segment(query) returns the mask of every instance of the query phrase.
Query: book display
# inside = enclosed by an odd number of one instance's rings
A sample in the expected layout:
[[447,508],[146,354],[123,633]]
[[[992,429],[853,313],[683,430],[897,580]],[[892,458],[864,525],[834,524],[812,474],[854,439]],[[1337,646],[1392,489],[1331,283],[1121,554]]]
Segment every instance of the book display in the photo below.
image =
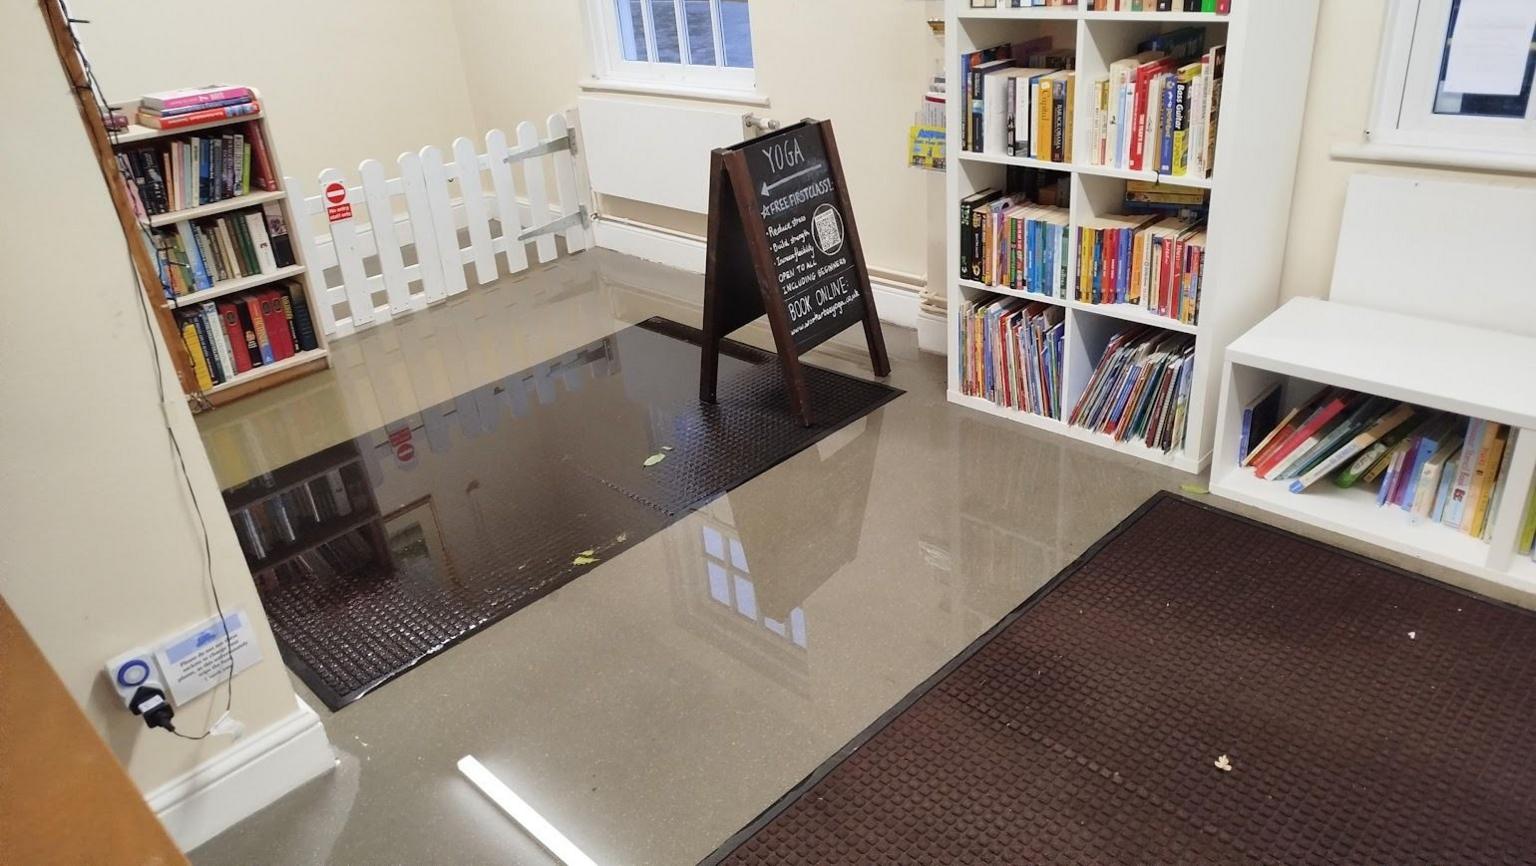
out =
[[128,199],[156,274],[154,284],[146,287],[171,314],[162,320],[180,378],[197,408],[215,407],[327,366],[325,338],[314,322],[307,274],[289,229],[295,224],[282,187],[282,177],[257,92],[247,87],[219,85],[147,95],[114,109],[135,122],[110,135]]
[[950,359],[949,397],[961,405],[1191,472],[1211,460],[1221,348],[1277,306],[1279,274],[1309,69],[1293,59],[1310,55],[1317,10],[1316,0],[1284,4],[1134,0],[1079,2],[949,0],[945,30],[950,64],[948,183]]

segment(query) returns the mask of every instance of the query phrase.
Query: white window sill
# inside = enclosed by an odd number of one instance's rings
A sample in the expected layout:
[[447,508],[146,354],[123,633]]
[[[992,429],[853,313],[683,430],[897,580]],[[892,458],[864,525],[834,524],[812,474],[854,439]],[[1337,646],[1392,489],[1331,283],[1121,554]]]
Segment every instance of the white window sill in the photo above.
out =
[[627,93],[759,106],[766,106],[770,104],[769,98],[752,91],[706,87],[670,82],[647,82],[589,78],[578,82],[582,91]]
[[1536,155],[1374,143],[1360,142],[1334,145],[1330,151],[1331,158],[1337,160],[1407,165],[1472,171],[1523,174],[1536,174]]

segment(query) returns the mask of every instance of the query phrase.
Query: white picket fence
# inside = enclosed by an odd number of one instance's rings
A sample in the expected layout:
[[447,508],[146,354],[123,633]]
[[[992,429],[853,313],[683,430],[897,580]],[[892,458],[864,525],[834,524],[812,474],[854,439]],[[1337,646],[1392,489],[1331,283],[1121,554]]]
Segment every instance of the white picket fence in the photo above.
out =
[[[359,185],[351,185],[341,170],[327,169],[318,175],[319,195],[303,196],[299,182],[285,177],[285,187],[296,223],[289,233],[301,247],[322,326],[327,335],[341,336],[466,291],[465,266],[473,263],[475,278],[480,285],[530,267],[525,244],[534,243],[538,263],[557,258],[556,233],[562,234],[568,253],[592,246],[585,179],[578,174],[574,159],[574,140],[563,115],[550,115],[545,139],[531,122],[519,123],[514,147],[500,129],[486,134],[484,154],[466,137],[456,139],[452,147],[453,162],[445,162],[443,152],[435,145],[399,155],[397,177],[386,180],[384,164],[371,158],[358,165]],[[311,230],[312,217],[327,216],[331,244],[319,243]],[[544,160],[551,161],[557,200],[550,201]],[[405,265],[404,246],[414,246],[415,263]],[[460,246],[459,230],[467,230],[469,245]],[[328,269],[339,275],[339,282],[326,279]],[[493,237],[491,220],[501,231]]]

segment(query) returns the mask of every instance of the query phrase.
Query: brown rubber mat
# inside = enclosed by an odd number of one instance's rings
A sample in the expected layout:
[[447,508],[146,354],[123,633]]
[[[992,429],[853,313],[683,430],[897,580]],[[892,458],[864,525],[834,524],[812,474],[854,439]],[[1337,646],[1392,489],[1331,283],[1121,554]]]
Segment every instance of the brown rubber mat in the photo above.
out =
[[710,864],[1084,864],[1437,864],[1536,864],[1536,616],[1221,511],[1164,493],[1158,496],[703,862]]
[[721,347],[719,403],[705,406],[698,401],[699,331],[667,320],[651,319],[224,491],[226,502],[285,661],[326,705],[336,710],[489,625],[536,601],[709,501],[760,474],[903,393],[880,383],[804,366],[819,424],[805,429],[790,416],[776,356],[729,340]]

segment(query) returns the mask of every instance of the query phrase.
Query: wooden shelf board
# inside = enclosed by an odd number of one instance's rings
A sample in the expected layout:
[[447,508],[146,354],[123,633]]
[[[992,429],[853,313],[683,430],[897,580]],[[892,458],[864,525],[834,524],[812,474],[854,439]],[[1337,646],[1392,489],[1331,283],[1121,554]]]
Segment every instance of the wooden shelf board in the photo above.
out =
[[149,217],[149,224],[154,227],[161,227],[189,220],[197,219],[281,199],[286,195],[282,190],[257,192],[191,208],[174,211]]
[[1530,387],[1529,372],[1536,369],[1536,338],[1312,298],[1295,298],[1230,344],[1226,353],[1230,362],[1524,428],[1536,428],[1536,388]]
[[1199,326],[1181,322],[1149,311],[1139,305],[1129,304],[1095,304],[1014,290],[1010,288],[988,285],[972,280],[958,280],[959,285],[966,288],[1072,308],[1096,315],[1100,315],[1132,323],[1145,324],[1167,330],[1199,335]]
[[[1000,406],[988,400],[951,390],[947,393],[950,402],[1018,423],[1059,434],[1078,441],[1085,442],[1113,451],[1192,473],[1200,471],[1200,461],[1190,457],[1183,451],[1165,452],[1148,447],[1139,442],[1120,442],[1107,435],[1067,424],[1053,418]],[[1062,411],[1070,411],[1070,407],[1064,406]]]
[[211,396],[249,382],[255,381],[316,360],[321,360],[327,357],[327,349],[315,349],[305,352],[301,352],[277,362],[252,369],[212,388],[205,391],[205,395]]
[[220,282],[211,287],[168,300],[169,305],[174,308],[194,306],[205,301],[254,288],[284,279],[304,274],[305,268],[299,265],[292,265],[268,274],[260,274],[248,277]]
[[[115,146],[126,146],[163,138],[195,133],[199,131],[234,124],[261,120],[265,117],[262,112],[216,120],[205,123],[165,130],[157,129],[131,122],[123,131],[114,136],[109,136]],[[133,118],[136,113],[127,113],[128,117]]]
[[1214,178],[1166,175],[1147,170],[1136,170],[1077,162],[1054,162],[1000,154],[958,151],[958,158],[963,161],[1036,168],[1095,177],[1145,181],[1187,188],[1208,189],[1213,187]]

